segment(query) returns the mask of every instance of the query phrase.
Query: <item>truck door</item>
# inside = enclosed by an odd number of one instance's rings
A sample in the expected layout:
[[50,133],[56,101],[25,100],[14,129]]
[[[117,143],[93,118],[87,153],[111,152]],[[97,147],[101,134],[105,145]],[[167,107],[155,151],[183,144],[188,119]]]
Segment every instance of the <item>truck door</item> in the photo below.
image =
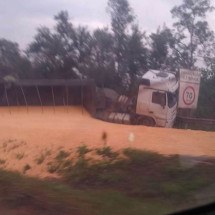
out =
[[156,122],[157,126],[161,126],[164,127],[166,123],[167,117],[167,96],[166,92],[162,91],[152,90],[151,92],[151,96],[149,108],[149,115],[156,119]]

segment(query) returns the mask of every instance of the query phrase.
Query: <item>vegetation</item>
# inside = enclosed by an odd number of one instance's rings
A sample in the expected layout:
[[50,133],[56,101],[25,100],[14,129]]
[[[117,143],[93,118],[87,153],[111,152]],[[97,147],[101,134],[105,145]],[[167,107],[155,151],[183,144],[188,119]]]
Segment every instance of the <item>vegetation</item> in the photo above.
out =
[[129,197],[122,193],[112,190],[94,190],[90,189],[86,190],[76,189],[64,183],[49,181],[42,181],[35,179],[22,176],[18,174],[4,171],[0,171],[0,202],[1,212],[7,214],[29,214],[36,215],[40,214],[49,215],[49,214],[56,215],[79,215],[114,214],[112,215],[121,214],[129,215],[132,214],[162,214],[171,210],[171,206],[167,205],[165,206],[157,201],[149,202],[151,201],[143,201],[136,198]]
[[77,148],[77,153],[80,158],[82,158],[88,153],[91,151],[86,145],[83,145]]
[[6,160],[2,159],[0,159],[0,165],[2,165],[6,163]]
[[25,174],[29,169],[30,171],[31,167],[29,164],[26,164],[23,168],[23,174]]
[[215,119],[215,82],[215,77],[213,78],[207,79],[203,79],[201,83],[200,90],[199,103],[198,108],[196,112],[196,116],[201,117],[209,118],[213,118]]
[[[124,149],[122,153],[115,152],[109,147],[104,147],[98,149],[90,150],[91,155],[95,151],[101,158],[89,158],[86,153],[84,156],[78,156],[76,161],[70,163],[70,167],[63,170],[60,173],[70,184],[81,187],[94,187],[110,189],[116,189],[119,191],[124,192],[128,195],[142,197],[146,196],[154,197],[161,196],[165,198],[171,195],[176,195],[178,199],[184,200],[184,197],[191,198],[192,192],[210,184],[213,183],[214,173],[207,176],[209,168],[214,168],[215,163],[210,161],[208,166],[203,165],[201,162],[192,168],[183,164],[183,157],[173,156],[165,157],[157,153],[131,149],[132,148]],[[175,190],[167,189],[168,186],[176,188]]]
[[60,150],[55,159],[59,161],[60,161],[66,158],[70,155],[70,153],[63,150]]
[[39,165],[40,165],[45,161],[47,157],[51,155],[51,150],[45,149],[45,150],[41,152],[41,153],[35,160],[36,164]]
[[199,56],[205,56],[205,52],[207,48],[208,42],[213,40],[213,32],[209,28],[209,26],[206,20],[207,14],[215,9],[211,6],[210,0],[184,0],[182,4],[173,8],[171,12],[173,16],[177,21],[174,23],[176,36],[175,35],[176,41],[176,49],[180,66],[191,69],[195,68],[196,63]]
[[46,158],[44,154],[41,154],[37,159],[36,157],[35,162],[39,165],[43,163],[45,159]]
[[16,155],[16,159],[19,160],[20,160],[25,156],[24,153],[17,153]]
[[[179,68],[199,69],[204,71],[202,89],[200,92],[200,99],[199,108],[196,114],[205,117],[213,117],[214,109],[213,107],[214,101],[209,98],[214,97],[214,92],[211,87],[214,85],[214,68],[215,60],[214,33],[209,27],[207,20],[207,15],[214,10],[210,0],[182,0],[181,4],[174,7],[171,11],[175,25],[171,28],[167,26],[159,27],[157,31],[151,33],[143,32],[139,29],[134,12],[129,4],[129,0],[107,0],[108,10],[111,22],[111,30],[107,28],[101,29],[96,29],[92,32],[86,27],[79,26],[79,27],[74,26],[67,11],[60,11],[54,18],[56,24],[53,29],[44,26],[39,28],[33,40],[23,53],[19,50],[19,45],[5,39],[0,39],[0,78],[10,75],[16,78],[45,78],[50,79],[54,78],[75,79],[80,79],[93,78],[98,87],[108,87],[116,90],[124,94],[132,91],[136,86],[138,77],[142,75],[149,69],[163,69],[177,73]],[[210,92],[210,96],[205,96],[205,91]],[[204,62],[200,67],[199,60],[200,59]]]
[[[213,190],[213,185],[215,178],[214,168],[215,166],[215,160],[211,159],[203,161],[199,158],[188,158],[175,155],[166,157],[157,153],[137,150],[129,148],[125,149],[121,152],[115,152],[110,148],[106,147],[98,149],[81,150],[84,154],[80,152],[80,146],[77,150],[77,159],[72,161],[66,156],[61,156],[61,159],[54,159],[53,171],[61,176],[63,180],[59,181],[54,180],[46,181],[40,181],[36,179],[21,176],[16,173],[12,173],[0,170],[0,204],[1,210],[9,210],[13,209],[21,211],[24,210],[33,214],[59,214],[63,215],[71,214],[78,215],[82,214],[86,215],[97,214],[160,214],[169,213],[173,211],[214,200],[209,198],[204,200],[203,197]],[[191,165],[185,162],[190,159],[199,160],[195,165]],[[26,171],[31,168],[27,163],[24,168]],[[94,155],[95,152],[99,157],[90,155]],[[81,149],[85,148],[82,145]]]

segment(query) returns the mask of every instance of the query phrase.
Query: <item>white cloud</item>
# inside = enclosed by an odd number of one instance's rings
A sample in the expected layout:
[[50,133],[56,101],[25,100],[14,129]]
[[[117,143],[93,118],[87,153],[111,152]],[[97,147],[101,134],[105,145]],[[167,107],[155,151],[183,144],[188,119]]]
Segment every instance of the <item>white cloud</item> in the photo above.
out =
[[[109,25],[110,21],[109,15],[108,15],[106,10],[107,6],[107,0],[39,0],[35,1],[31,0],[0,0],[0,37],[4,37],[11,40],[16,41],[20,44],[22,48],[25,48],[28,43],[32,40],[37,28],[42,25],[52,27],[54,24],[53,16],[62,10],[67,10],[71,17],[72,22],[76,25],[87,25],[90,29],[94,29],[98,27],[102,28],[103,27]],[[172,20],[170,11],[173,6],[181,3],[183,0],[129,0],[131,6],[134,10],[134,14],[136,14],[139,25],[142,29],[151,32],[156,30],[159,25],[163,25],[165,23],[171,26]],[[215,29],[215,17],[213,12],[209,17],[209,22],[212,28]]]
[[76,26],[80,26],[78,25],[84,26],[89,28],[87,29],[91,29],[93,30],[97,28],[103,28],[107,26],[105,23],[94,20],[85,21],[81,20],[74,19],[76,20],[72,21],[72,23]]

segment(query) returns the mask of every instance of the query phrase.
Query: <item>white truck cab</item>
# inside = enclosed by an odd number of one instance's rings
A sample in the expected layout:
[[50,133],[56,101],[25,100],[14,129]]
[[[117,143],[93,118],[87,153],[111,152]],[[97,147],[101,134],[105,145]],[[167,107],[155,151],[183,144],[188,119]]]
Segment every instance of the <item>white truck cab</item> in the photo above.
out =
[[155,126],[162,127],[172,127],[174,123],[176,117],[177,111],[177,97],[179,84],[174,74],[159,71],[155,70],[149,70],[142,78],[139,86],[139,90],[137,98],[136,113],[137,114],[146,118],[153,120]]

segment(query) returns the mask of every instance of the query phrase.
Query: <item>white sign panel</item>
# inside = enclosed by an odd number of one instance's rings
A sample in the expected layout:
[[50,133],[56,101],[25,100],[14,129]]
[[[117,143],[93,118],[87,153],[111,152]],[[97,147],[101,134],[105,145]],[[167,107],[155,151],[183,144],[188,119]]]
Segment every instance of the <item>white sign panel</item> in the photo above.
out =
[[180,83],[179,98],[179,102],[178,107],[180,108],[184,108],[193,109],[197,108],[199,92],[201,76],[201,72],[188,70],[181,70],[180,73]]

